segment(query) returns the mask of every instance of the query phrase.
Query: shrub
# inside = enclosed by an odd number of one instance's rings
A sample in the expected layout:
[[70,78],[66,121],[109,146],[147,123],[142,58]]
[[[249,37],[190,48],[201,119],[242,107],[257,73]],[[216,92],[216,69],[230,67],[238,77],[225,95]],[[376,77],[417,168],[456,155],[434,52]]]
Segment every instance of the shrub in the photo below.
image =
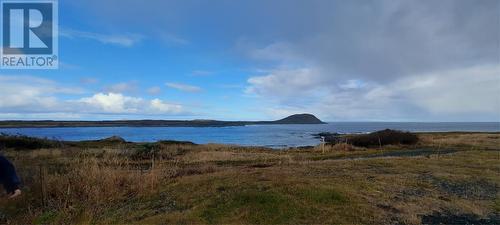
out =
[[373,147],[389,145],[410,145],[418,143],[418,136],[412,133],[394,130],[387,129],[385,130],[379,131],[367,134],[356,135],[340,137],[334,139],[333,142],[336,143],[347,143],[359,147]]
[[58,141],[38,138],[19,135],[14,135],[0,134],[0,149],[5,148],[9,148],[17,150],[29,150],[46,148],[50,148],[61,147],[62,143]]
[[172,159],[174,156],[183,154],[187,151],[192,149],[197,145],[191,142],[183,141],[176,141],[168,140],[166,141],[159,141],[155,143],[146,143],[137,145],[134,149],[134,152],[132,156],[133,159],[150,159],[154,156],[162,159]]

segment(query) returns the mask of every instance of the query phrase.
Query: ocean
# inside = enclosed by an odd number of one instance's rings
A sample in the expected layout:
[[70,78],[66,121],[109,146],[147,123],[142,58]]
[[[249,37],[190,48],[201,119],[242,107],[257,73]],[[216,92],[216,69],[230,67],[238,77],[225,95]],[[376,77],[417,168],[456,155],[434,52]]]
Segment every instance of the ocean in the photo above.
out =
[[120,136],[128,141],[137,142],[152,142],[160,140],[166,140],[189,141],[200,144],[212,143],[229,144],[248,146],[262,146],[276,148],[307,146],[313,146],[319,144],[320,140],[313,135],[322,132],[351,133],[365,133],[385,129],[393,129],[416,132],[449,132],[453,131],[472,132],[500,132],[500,123],[494,122],[458,122],[432,123],[410,122],[334,122],[326,124],[304,125],[255,125],[235,127],[78,127],[56,128],[12,128],[0,129],[0,133],[25,135],[29,136],[71,141],[103,139],[112,136]]

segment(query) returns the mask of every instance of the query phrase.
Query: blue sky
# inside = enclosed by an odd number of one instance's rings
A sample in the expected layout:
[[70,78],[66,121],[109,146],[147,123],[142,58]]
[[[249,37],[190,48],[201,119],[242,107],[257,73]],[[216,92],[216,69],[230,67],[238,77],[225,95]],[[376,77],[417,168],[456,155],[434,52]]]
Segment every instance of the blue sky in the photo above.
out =
[[295,113],[313,113],[325,121],[500,121],[500,2],[496,0],[404,1],[294,1],[216,1],[60,0],[59,5],[59,56],[61,64],[59,70],[0,70],[0,119],[61,119],[68,120],[133,119],[196,119],[249,120],[276,119]]

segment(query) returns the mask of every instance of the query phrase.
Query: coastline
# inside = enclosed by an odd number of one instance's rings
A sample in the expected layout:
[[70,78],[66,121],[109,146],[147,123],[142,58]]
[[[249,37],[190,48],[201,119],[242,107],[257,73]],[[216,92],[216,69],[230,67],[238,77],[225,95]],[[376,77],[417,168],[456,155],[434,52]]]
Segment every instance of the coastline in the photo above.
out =
[[500,220],[496,213],[500,210],[500,202],[497,197],[500,180],[498,174],[500,155],[500,134],[468,133],[418,133],[418,142],[408,145],[395,144],[360,147],[342,143],[331,145],[286,149],[280,152],[269,148],[213,144],[196,144],[188,142],[162,141],[151,143],[131,143],[117,137],[94,141],[63,142],[29,138],[0,138],[1,153],[12,160],[25,182],[24,197],[12,208],[7,201],[0,201],[0,209],[4,215],[0,222],[12,221],[16,224],[28,224],[38,220],[42,224],[164,224],[319,224],[323,223],[366,224],[419,224],[427,221],[457,223],[465,218],[475,224],[498,224]]
[[50,120],[28,121],[15,120],[5,121],[0,121],[0,128],[38,128],[61,127],[226,127],[252,125],[269,125],[292,124],[327,124],[311,114],[295,114],[282,119],[273,121],[230,121],[208,120],[199,120],[201,119],[193,120],[120,120],[98,121],[58,121]]

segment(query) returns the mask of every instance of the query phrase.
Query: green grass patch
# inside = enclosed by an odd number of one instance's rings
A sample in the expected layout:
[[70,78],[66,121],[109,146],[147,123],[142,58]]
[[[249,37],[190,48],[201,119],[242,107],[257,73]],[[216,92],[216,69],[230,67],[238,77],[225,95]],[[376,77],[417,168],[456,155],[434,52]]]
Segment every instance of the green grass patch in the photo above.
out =
[[222,195],[206,207],[201,216],[207,223],[214,224],[227,222],[231,222],[231,218],[238,218],[246,223],[259,224],[285,224],[298,217],[302,210],[300,206],[292,201],[289,197],[281,193],[273,191],[263,191],[253,189],[255,190],[247,190],[240,192],[231,193],[226,195]]
[[33,223],[38,225],[39,223],[40,225],[47,224],[53,224],[57,221],[59,216],[58,212],[54,211],[49,211],[43,213],[34,220]]
[[176,211],[181,210],[177,205],[175,199],[174,199],[166,193],[158,193],[158,194],[146,197],[129,199],[127,202],[117,203],[114,207],[110,207],[107,211],[97,217],[97,221],[104,221],[107,223],[117,224],[122,223],[131,223],[143,220],[143,219],[155,216],[161,214],[170,213]]
[[499,212],[500,214],[500,199],[498,198],[497,198],[494,203],[494,209],[497,211],[495,212]]
[[333,189],[308,189],[302,192],[302,196],[307,200],[318,204],[342,204],[347,202],[347,199],[339,192]]

